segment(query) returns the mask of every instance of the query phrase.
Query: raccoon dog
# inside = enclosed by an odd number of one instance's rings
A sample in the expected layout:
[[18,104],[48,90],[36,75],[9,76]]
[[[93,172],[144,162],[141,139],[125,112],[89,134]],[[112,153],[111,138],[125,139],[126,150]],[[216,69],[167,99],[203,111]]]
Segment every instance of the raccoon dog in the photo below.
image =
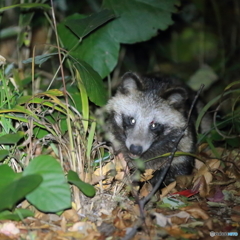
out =
[[[154,160],[147,161],[144,168],[157,170],[151,182],[153,185],[160,175],[167,158],[155,158],[161,155],[172,151],[176,144],[178,138],[187,122],[188,113],[194,97],[194,93],[183,87],[176,84],[174,79],[158,77],[141,77],[136,74],[131,72],[126,72],[122,78],[122,82],[117,91],[116,95],[110,99],[106,107],[109,116],[110,138],[116,153],[122,152],[130,167],[134,166],[134,160],[139,158],[144,161],[154,158]],[[172,182],[177,175],[186,175],[191,174],[194,164],[194,159],[189,156],[178,156],[173,159],[171,166],[164,180],[165,184]],[[186,152],[195,153],[196,135],[194,124],[197,113],[198,106],[194,110],[188,126],[183,137],[178,145],[178,151]]]

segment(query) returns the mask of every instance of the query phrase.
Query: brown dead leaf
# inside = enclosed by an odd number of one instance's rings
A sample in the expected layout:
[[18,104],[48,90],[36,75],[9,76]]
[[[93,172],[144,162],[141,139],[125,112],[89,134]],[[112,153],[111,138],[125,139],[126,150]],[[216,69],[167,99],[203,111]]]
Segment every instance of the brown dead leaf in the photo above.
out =
[[115,175],[115,179],[119,181],[123,181],[123,180],[125,177],[125,172],[117,172],[116,177]]
[[76,210],[77,209],[71,208],[73,209],[65,210],[63,213],[63,215],[67,221],[75,222],[79,221],[79,216]]
[[70,232],[81,231],[81,233],[85,235],[89,234],[90,231],[95,231],[97,230],[95,224],[89,221],[87,222],[78,222],[73,225],[73,226],[68,229]]
[[[219,168],[221,162],[217,159],[209,159],[211,160],[207,160],[205,164],[204,162],[201,167],[200,167],[198,172],[200,172],[198,173],[202,175],[206,172],[210,170],[214,170]],[[200,163],[199,165],[201,165]]]
[[231,179],[240,179],[240,173],[237,168],[233,165],[231,167],[230,166],[226,172],[227,176]]
[[208,143],[202,143],[198,148],[198,152],[202,152],[203,151],[209,146]]
[[114,220],[114,222],[113,222],[115,227],[119,229],[123,229],[122,230],[126,228],[125,224],[122,218],[121,218],[117,216]]
[[240,215],[238,214],[232,214],[231,216],[231,220],[235,222],[240,222]]
[[174,224],[178,225],[186,223],[186,219],[177,217],[178,216],[173,216],[172,218],[171,216],[171,221],[174,226]]
[[210,230],[213,230],[213,222],[211,218],[210,218],[206,220],[205,219],[204,225],[208,227],[207,228]]
[[178,225],[186,223],[190,217],[190,214],[185,211],[181,211],[175,214],[167,216],[172,219],[171,220],[172,224],[178,224]]
[[12,240],[13,238],[6,235],[2,233],[0,233],[0,240]]
[[147,182],[146,181],[140,190],[139,195],[140,198],[145,197],[150,193],[153,188],[151,184]]
[[[218,152],[218,153],[221,157],[225,151],[226,153],[226,149],[224,148],[219,147],[215,148],[215,151]],[[210,150],[206,151],[206,153],[210,158],[214,158],[215,156],[215,154],[211,151],[213,150],[208,149]]]
[[[48,221],[56,221],[54,222],[61,220],[61,216],[52,213],[51,215],[50,213],[48,214],[44,213],[37,210],[35,210],[35,218],[40,220],[43,221],[47,222]],[[42,225],[41,223],[40,225]]]
[[[62,240],[69,239],[82,239],[80,240],[84,239],[84,235],[85,237],[84,233],[81,232],[81,229],[77,230],[79,231],[72,231],[74,232],[68,231],[69,232],[58,231],[57,234],[58,232],[58,237],[54,239],[62,239],[60,240],[64,239]],[[53,240],[52,236],[51,238],[47,238]],[[43,239],[42,237],[41,239]]]
[[197,159],[195,159],[195,169],[199,170],[205,163]]
[[207,185],[206,181],[204,176],[200,176],[197,180],[196,178],[192,189],[195,191],[199,191],[199,195],[202,197],[205,197],[209,195],[210,189],[209,185]]
[[166,228],[166,229],[168,232],[170,236],[179,238],[194,239],[198,239],[195,237],[198,237],[194,234],[188,233],[186,233],[180,229],[178,225],[173,225],[175,226],[167,227]]
[[67,231],[67,222],[65,217],[62,217],[60,224],[62,231],[65,232]]
[[171,220],[171,219],[164,215],[165,214],[155,212],[155,213],[152,214],[156,217],[156,221],[157,225],[161,226],[162,227],[166,227],[168,225],[172,225]]
[[[100,239],[98,238],[102,235],[97,231],[92,231],[90,232],[89,233],[85,238],[81,239],[83,240],[87,240]],[[77,239],[76,237],[75,239]]]
[[[98,168],[94,173],[95,176],[98,176],[94,178],[96,182],[97,179],[98,181],[95,183],[99,183],[99,182],[98,178],[100,177],[100,181],[101,180],[103,181],[103,185],[101,186],[103,189],[107,189],[111,183],[112,183],[114,178],[116,174],[115,164],[112,162],[110,162],[108,163],[102,167]],[[98,184],[97,186],[99,186]]]
[[110,162],[108,163],[102,167],[99,168],[95,170],[94,174],[97,176],[105,176],[109,173],[113,171],[116,171],[115,164],[112,162]]
[[183,210],[190,214],[191,216],[195,218],[199,218],[204,220],[209,219],[209,217],[207,213],[199,206],[197,205],[192,206],[182,207],[181,210]]
[[90,177],[90,175],[86,175],[85,182],[86,182],[92,185],[95,185],[106,178],[106,176],[100,176],[93,173],[93,175],[92,173]]
[[233,206],[232,211],[240,215],[240,206],[239,205],[234,207]]
[[124,158],[122,153],[119,154],[114,158],[113,163],[115,164],[117,172],[124,171],[127,169],[127,163]]
[[209,172],[207,172],[203,175],[206,183],[207,184],[211,183],[213,178],[212,174]]
[[114,226],[119,229],[124,229],[131,226],[136,219],[135,215],[131,212],[126,210],[123,210],[119,208],[118,208],[113,211],[113,216],[115,215],[116,217],[113,222]]
[[156,172],[152,169],[146,169],[144,173],[141,175],[140,182],[145,182],[153,178],[153,173]]
[[191,185],[193,177],[194,176],[188,175],[183,175],[181,176],[182,175],[176,177],[176,182],[178,186],[182,189],[186,189],[187,188]]
[[209,184],[212,180],[212,174],[209,172],[217,169],[218,169],[220,165],[220,161],[217,159],[210,159],[212,160],[207,160],[205,165],[204,163],[196,173],[194,177],[193,182],[195,182],[197,178],[201,177],[199,176],[204,176],[207,184]]
[[206,160],[206,165],[208,165],[208,167],[209,167],[211,171],[213,171],[219,168],[219,167],[221,163],[221,161],[217,159],[211,159],[207,161]]
[[172,215],[164,215],[161,213],[152,213],[155,215],[157,224],[162,227],[166,227],[168,225],[179,224],[177,225],[182,224],[187,222],[190,216],[190,214],[185,211],[182,211]]
[[176,181],[173,182],[169,184],[169,185],[162,189],[161,190],[162,194],[160,196],[162,199],[164,197],[174,189],[176,185]]

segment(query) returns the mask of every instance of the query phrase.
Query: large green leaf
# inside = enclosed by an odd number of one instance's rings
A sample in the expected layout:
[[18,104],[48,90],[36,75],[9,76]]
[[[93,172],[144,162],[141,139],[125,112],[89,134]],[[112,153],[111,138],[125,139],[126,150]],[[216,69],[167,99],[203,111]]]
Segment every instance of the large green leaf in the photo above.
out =
[[69,182],[73,184],[78,187],[81,191],[82,192],[87,196],[89,197],[93,197],[94,196],[96,192],[94,187],[91,185],[82,181],[78,176],[77,173],[71,170],[68,173],[67,177]]
[[79,38],[83,38],[84,37],[94,30],[108,21],[115,17],[112,11],[105,9],[100,12],[93,14],[88,17],[82,18],[82,16],[74,19],[68,19],[65,23],[65,25],[69,27]]
[[56,212],[71,207],[71,194],[69,186],[65,178],[62,168],[57,160],[50,156],[46,155],[42,155],[33,159],[25,170],[23,174],[25,176],[32,174],[38,174],[42,176],[43,180],[39,187],[26,196],[27,200],[40,210],[46,212]]
[[0,161],[2,161],[9,155],[9,151],[5,149],[1,149],[0,152]]
[[34,174],[29,175],[21,178],[21,174],[15,173],[9,166],[4,164],[0,166],[0,174],[1,178],[0,185],[0,211],[2,210],[11,209],[22,199],[29,193],[35,189],[41,182],[42,181],[42,177],[38,175]]
[[100,77],[98,73],[91,68],[87,63],[79,59],[73,63],[76,68],[85,87],[90,100],[94,103],[99,106],[103,106],[107,101],[107,92]]
[[110,34],[108,30],[108,25],[107,25],[97,30],[85,38],[81,44],[72,52],[69,53],[75,57],[81,56],[79,57],[86,62],[96,70],[102,78],[106,77],[114,68],[117,64],[120,47],[120,43],[116,41]]
[[0,220],[8,220],[19,221],[23,219],[24,218],[29,217],[33,217],[34,215],[35,214],[31,211],[27,209],[17,209],[13,212],[11,212],[7,210],[1,212],[0,215]]
[[18,143],[18,142],[25,134],[25,133],[20,131],[20,132],[15,133],[11,134],[6,134],[0,137],[0,144],[14,144]]
[[[103,78],[105,77],[113,70],[117,63],[120,46],[119,42],[115,41],[109,33],[108,28],[109,23],[96,30],[88,36],[84,38],[82,42],[77,45],[79,41],[78,37],[69,29],[65,25],[65,21],[80,19],[84,17],[79,14],[74,14],[66,19],[63,23],[59,24],[58,28],[58,32],[61,39],[65,48],[69,50],[71,56],[75,58],[80,59],[86,62]],[[74,46],[77,46],[71,51]]]
[[12,168],[7,165],[8,164],[4,164],[0,166],[0,174],[1,178],[0,185],[0,191],[7,185],[11,183],[13,181],[19,178],[20,178],[21,174],[18,174],[13,171]]
[[148,40],[157,34],[159,30],[164,30],[173,23],[171,18],[171,14],[176,11],[174,5],[180,1],[173,0],[123,0],[119,1],[113,0],[104,0],[103,7],[109,9],[113,11],[117,17],[116,19],[108,24],[110,28],[110,35],[114,38],[119,42],[124,43],[132,43],[144,41]]

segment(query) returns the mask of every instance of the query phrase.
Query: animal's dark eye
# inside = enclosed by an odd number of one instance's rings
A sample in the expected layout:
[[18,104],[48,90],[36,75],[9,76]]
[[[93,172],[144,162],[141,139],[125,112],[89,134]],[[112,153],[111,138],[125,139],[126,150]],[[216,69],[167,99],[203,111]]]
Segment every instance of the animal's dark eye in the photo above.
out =
[[136,121],[133,117],[129,117],[128,119],[129,125],[133,126],[134,124],[135,126]]
[[135,125],[136,121],[136,119],[132,117],[128,116],[124,116],[123,114],[123,127],[133,127]]
[[162,131],[163,127],[164,126],[159,123],[153,122],[151,122],[149,126],[150,130],[155,131]]

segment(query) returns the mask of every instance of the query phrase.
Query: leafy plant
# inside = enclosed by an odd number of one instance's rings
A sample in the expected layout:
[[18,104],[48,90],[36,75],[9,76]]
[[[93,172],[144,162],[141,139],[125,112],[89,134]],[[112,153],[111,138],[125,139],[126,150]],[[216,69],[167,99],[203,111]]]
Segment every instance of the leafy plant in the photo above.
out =
[[[93,169],[92,159],[96,158],[101,159],[104,154],[104,147],[100,150],[94,150],[96,121],[91,114],[89,101],[98,106],[103,106],[108,98],[105,84],[103,78],[110,75],[117,63],[120,49],[122,43],[132,44],[136,42],[145,41],[156,35],[159,29],[164,30],[172,23],[171,15],[175,10],[176,0],[168,1],[164,0],[160,1],[117,1],[107,0],[102,2],[102,10],[89,16],[77,14],[70,15],[60,23],[55,30],[59,34],[55,36],[60,43],[48,53],[37,56],[33,54],[32,58],[19,62],[27,67],[32,63],[32,84],[35,84],[36,75],[34,69],[35,65],[40,65],[58,56],[61,62],[55,74],[56,77],[61,69],[63,85],[63,90],[59,90],[52,87],[55,79],[43,90],[39,93],[35,93],[28,90],[25,94],[19,93],[19,89],[24,89],[27,80],[21,81],[19,75],[14,75],[14,87],[9,91],[7,86],[1,97],[7,100],[0,110],[0,117],[11,124],[7,129],[5,123],[6,134],[15,133],[11,137],[18,137],[18,141],[10,142],[10,135],[4,135],[4,146],[10,146],[11,151],[2,151],[2,157],[7,164],[16,161],[19,165],[18,171],[23,173],[11,173],[1,191],[8,196],[9,201],[1,209],[3,218],[10,215],[9,210],[13,211],[17,203],[25,198],[38,209],[45,212],[56,212],[70,207],[70,190],[61,168],[67,172],[68,182],[78,187],[82,193],[89,197],[94,196],[95,190],[91,185],[84,182],[87,175],[91,176]],[[15,8],[29,9],[34,11],[22,11],[19,20],[21,29],[25,29],[32,21],[36,8],[40,8],[44,11],[48,11],[49,6],[41,3],[37,4],[25,3],[2,8],[0,12]],[[23,31],[18,34],[18,45],[20,49],[28,44]],[[64,66],[68,68],[74,83],[66,82],[68,78],[63,73]],[[79,193],[73,187],[73,195],[75,202],[79,202]],[[48,19],[51,25],[56,27],[56,21]],[[4,165],[3,171],[10,172],[9,168]],[[12,193],[18,188],[16,196]],[[26,132],[24,136],[19,130]],[[134,17],[135,21],[129,21]],[[16,213],[12,212],[14,218]],[[50,157],[50,154],[57,158]],[[59,159],[60,164],[55,159]],[[25,184],[26,188],[21,187]]]

